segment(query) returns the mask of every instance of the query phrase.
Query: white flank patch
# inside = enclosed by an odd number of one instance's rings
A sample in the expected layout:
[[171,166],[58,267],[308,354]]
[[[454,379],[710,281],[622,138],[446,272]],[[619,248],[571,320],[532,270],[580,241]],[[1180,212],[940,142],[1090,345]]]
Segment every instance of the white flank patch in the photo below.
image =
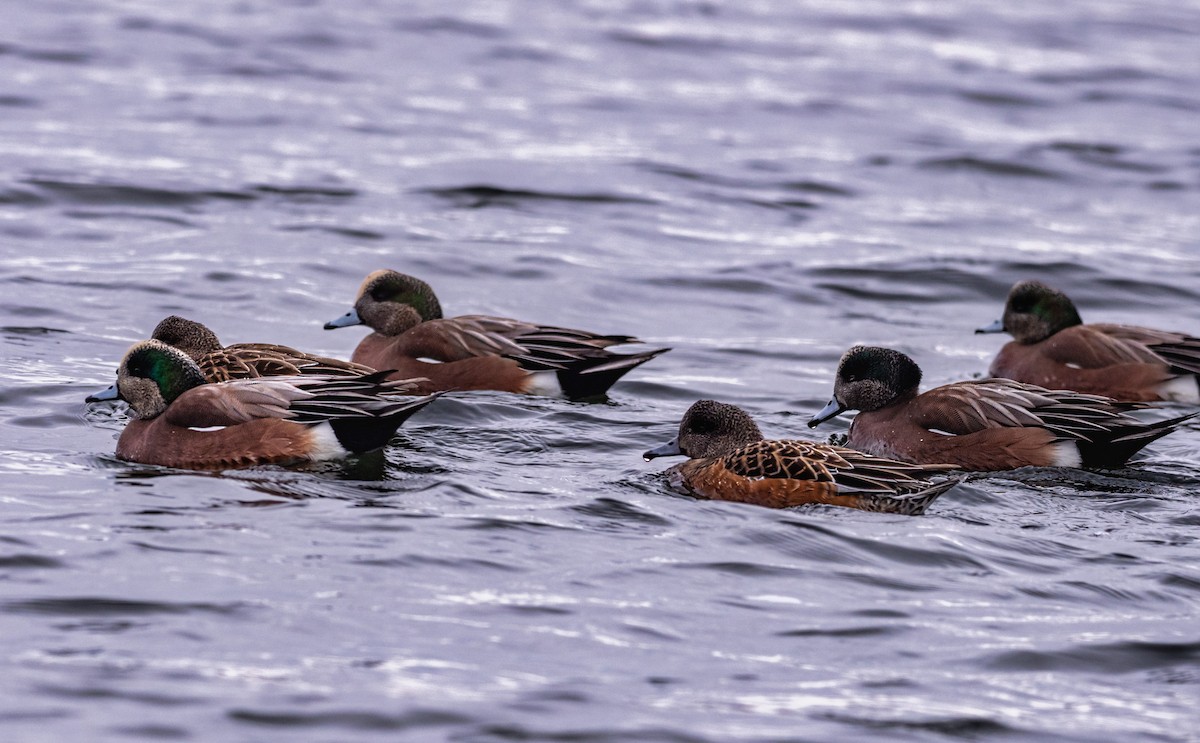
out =
[[340,458],[351,453],[343,447],[329,423],[324,422],[308,428],[313,438],[314,447],[310,457],[314,460],[324,460]]
[[420,362],[431,364],[438,364],[445,363],[441,360],[427,357],[418,357],[416,360]]
[[1200,385],[1198,385],[1196,376],[1188,374],[1174,378],[1158,386],[1157,391],[1165,400],[1193,405],[1200,404]]
[[1065,366],[1072,369],[1081,369],[1083,368],[1080,364],[1072,362],[1065,362]]
[[929,430],[933,433],[948,437],[958,435],[953,433],[939,429],[932,428],[927,430]]
[[531,394],[554,396],[561,395],[563,391],[556,372],[550,371],[544,371],[531,373],[531,384],[528,389]]
[[222,430],[227,427],[223,426],[211,426],[207,427],[189,427],[188,430],[200,432],[210,432]]
[[1052,459],[1054,465],[1062,467],[1080,467],[1082,464],[1082,458],[1077,444],[1072,441],[1062,441],[1054,444],[1053,445],[1055,451]]

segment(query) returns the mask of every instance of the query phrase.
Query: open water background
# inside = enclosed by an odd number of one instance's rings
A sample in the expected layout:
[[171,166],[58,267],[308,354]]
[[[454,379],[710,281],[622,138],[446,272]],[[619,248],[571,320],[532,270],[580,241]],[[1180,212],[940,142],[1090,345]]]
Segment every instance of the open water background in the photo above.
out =
[[[982,478],[949,493],[918,519],[825,508],[781,512],[674,496],[640,452],[670,437],[689,403],[707,396],[746,406],[773,437],[810,435],[803,422],[829,398],[837,357],[855,341],[893,345],[915,356],[931,385],[982,373],[1002,339],[970,332],[996,318],[1012,281],[1035,276],[1068,290],[1086,317],[1200,332],[1200,9],[1197,2],[1100,0],[969,2],[572,0],[561,2],[0,2],[0,737],[5,741],[981,741],[1200,741],[1200,430],[1195,425],[1154,445],[1133,468],[1112,472],[1023,471]],[[83,396],[108,384],[124,349],[170,312],[205,321],[226,341],[274,341],[346,358],[363,331],[322,332],[321,323],[344,312],[365,273],[385,265],[428,279],[450,313],[491,313],[637,336],[675,350],[627,377],[601,405],[483,393],[443,400],[412,421],[386,454],[323,468],[190,474],[129,465],[111,457],[123,412],[83,406]]]

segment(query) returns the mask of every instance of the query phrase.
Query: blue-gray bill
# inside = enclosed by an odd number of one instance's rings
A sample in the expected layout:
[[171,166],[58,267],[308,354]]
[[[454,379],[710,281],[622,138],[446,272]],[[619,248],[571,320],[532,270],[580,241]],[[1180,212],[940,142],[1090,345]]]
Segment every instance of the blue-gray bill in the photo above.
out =
[[678,439],[673,439],[668,442],[648,451],[644,452],[642,456],[646,462],[658,457],[683,455],[683,453],[679,448],[678,443]]
[[832,398],[825,407],[811,418],[808,422],[808,427],[813,428],[847,410],[836,398]]
[[350,311],[340,317],[328,322],[323,326],[326,330],[352,326],[362,324],[362,320],[355,309],[351,309]]
[[998,333],[1005,331],[1003,321],[1001,318],[986,326],[975,329],[975,334]]
[[85,403],[89,403],[116,400],[120,399],[120,395],[116,384],[115,383],[104,390],[100,392],[90,395],[85,399]]

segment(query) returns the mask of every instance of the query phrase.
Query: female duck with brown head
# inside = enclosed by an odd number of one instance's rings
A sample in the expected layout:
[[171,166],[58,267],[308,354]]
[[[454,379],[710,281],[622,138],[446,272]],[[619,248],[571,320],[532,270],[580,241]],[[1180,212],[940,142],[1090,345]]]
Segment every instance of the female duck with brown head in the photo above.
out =
[[373,373],[375,369],[345,361],[306,353],[285,345],[261,343],[241,343],[223,346],[214,332],[202,323],[172,314],[160,321],[150,337],[175,347],[187,354],[199,366],[207,381],[213,382],[269,376],[317,375],[332,376],[356,376]]
[[810,504],[827,504],[872,511],[920,515],[931,502],[962,479],[957,477],[930,480],[957,468],[951,465],[918,465],[881,458],[851,449],[798,440],[765,440],[754,420],[739,407],[710,400],[701,400],[692,405],[684,416],[675,439],[642,455],[646,460],[662,456],[684,455],[690,458],[666,471],[672,486],[703,498],[741,502],[778,508]]

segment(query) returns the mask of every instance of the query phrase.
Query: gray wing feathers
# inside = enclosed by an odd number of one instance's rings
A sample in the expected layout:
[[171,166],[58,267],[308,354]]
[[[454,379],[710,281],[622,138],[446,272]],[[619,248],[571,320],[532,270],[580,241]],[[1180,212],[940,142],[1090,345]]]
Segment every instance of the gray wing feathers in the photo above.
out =
[[930,413],[925,423],[927,427],[946,430],[955,434],[966,434],[990,428],[1009,427],[1043,427],[1064,439],[1091,441],[1094,434],[1100,434],[1121,426],[1140,423],[1125,412],[1145,406],[1137,403],[1121,403],[1102,396],[1079,393],[1066,390],[1052,390],[1003,379],[986,379],[951,384],[925,393],[933,396],[926,404]]

